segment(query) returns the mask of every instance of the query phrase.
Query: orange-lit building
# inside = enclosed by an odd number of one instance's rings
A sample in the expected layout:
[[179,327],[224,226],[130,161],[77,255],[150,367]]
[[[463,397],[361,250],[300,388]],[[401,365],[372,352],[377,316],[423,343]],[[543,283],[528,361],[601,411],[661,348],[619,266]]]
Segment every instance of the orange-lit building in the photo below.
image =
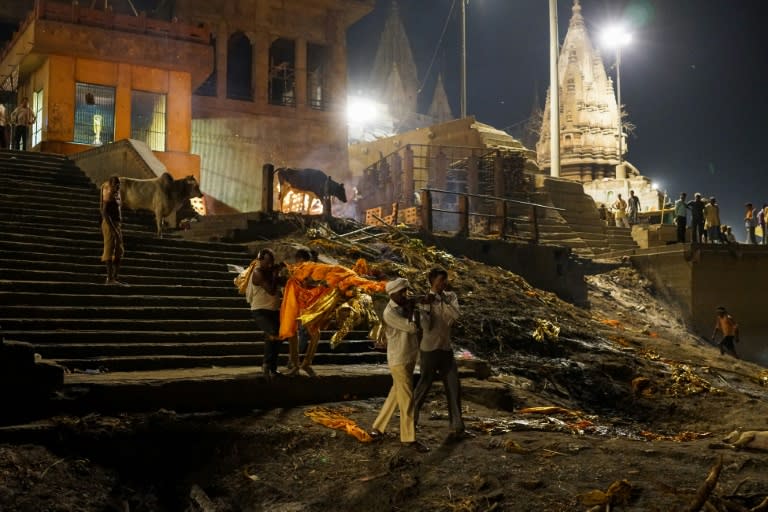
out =
[[30,146],[41,151],[70,154],[129,137],[145,142],[172,174],[178,176],[193,174],[199,178],[200,157],[191,153],[192,90],[205,80],[213,69],[214,58],[207,27],[118,14],[108,10],[89,9],[78,5],[36,0],[33,9],[0,56],[0,81],[18,90],[18,98],[27,97],[38,118],[30,133]]

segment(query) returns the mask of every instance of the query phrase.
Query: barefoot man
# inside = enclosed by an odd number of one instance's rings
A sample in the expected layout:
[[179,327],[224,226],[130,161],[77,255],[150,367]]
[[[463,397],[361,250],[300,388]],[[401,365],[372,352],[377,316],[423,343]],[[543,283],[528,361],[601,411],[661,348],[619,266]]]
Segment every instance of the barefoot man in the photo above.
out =
[[101,186],[100,207],[102,219],[101,226],[103,238],[103,252],[101,261],[105,263],[107,272],[106,284],[121,284],[118,279],[120,264],[124,251],[121,228],[121,205],[120,182],[119,177],[113,175]]

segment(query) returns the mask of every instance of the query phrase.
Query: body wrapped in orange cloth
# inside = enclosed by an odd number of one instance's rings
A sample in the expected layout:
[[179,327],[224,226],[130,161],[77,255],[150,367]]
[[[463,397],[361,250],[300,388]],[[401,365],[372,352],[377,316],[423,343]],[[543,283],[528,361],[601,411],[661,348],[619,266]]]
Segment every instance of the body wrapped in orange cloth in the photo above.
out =
[[280,339],[290,340],[290,358],[294,368],[298,369],[297,319],[298,319],[310,335],[310,342],[300,367],[313,374],[310,368],[318,343],[321,329],[325,327],[333,316],[337,307],[348,298],[354,296],[357,290],[371,294],[384,291],[386,283],[363,278],[351,269],[342,266],[313,262],[303,262],[289,267],[289,277],[284,291],[280,314]]

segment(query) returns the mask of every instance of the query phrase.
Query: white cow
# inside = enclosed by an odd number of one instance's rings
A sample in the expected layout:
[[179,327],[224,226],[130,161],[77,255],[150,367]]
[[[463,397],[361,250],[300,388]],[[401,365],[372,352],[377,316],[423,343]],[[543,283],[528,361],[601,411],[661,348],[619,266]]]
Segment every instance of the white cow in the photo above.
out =
[[174,179],[167,172],[156,178],[148,179],[139,179],[120,177],[122,202],[123,207],[134,210],[143,209],[152,211],[155,215],[158,236],[162,237],[162,223],[164,218],[174,213],[188,200],[193,197],[203,197],[196,178],[191,175],[181,179]]

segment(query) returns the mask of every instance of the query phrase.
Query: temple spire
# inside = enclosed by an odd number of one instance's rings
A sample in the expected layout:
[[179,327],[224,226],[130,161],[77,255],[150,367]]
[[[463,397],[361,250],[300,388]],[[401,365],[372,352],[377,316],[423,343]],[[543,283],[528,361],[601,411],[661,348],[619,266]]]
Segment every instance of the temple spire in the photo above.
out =
[[[618,109],[613,83],[607,73],[600,54],[593,46],[582,13],[582,7],[579,0],[574,0],[568,31],[563,42],[558,60],[561,111],[559,132],[561,151],[561,176],[584,181],[614,176],[618,158],[619,129],[617,125]],[[549,145],[550,129],[550,96],[548,90],[537,149],[539,164],[542,169],[547,169],[551,162]],[[621,152],[626,153],[626,146],[623,142]]]
[[428,114],[437,123],[442,123],[453,119],[453,116],[446,92],[445,91],[442,75],[441,72],[438,76],[432,101]]
[[[379,96],[379,100],[403,111],[413,113],[417,111],[418,75],[410,44],[400,14],[398,0],[392,0],[388,17],[381,36],[370,79],[370,89]],[[394,81],[400,81],[402,88],[402,93],[398,92],[399,98],[391,98],[386,96],[386,84],[391,84]],[[395,69],[398,75],[396,79],[390,76]],[[396,86],[393,90],[398,90]],[[393,89],[390,85],[389,90]]]

